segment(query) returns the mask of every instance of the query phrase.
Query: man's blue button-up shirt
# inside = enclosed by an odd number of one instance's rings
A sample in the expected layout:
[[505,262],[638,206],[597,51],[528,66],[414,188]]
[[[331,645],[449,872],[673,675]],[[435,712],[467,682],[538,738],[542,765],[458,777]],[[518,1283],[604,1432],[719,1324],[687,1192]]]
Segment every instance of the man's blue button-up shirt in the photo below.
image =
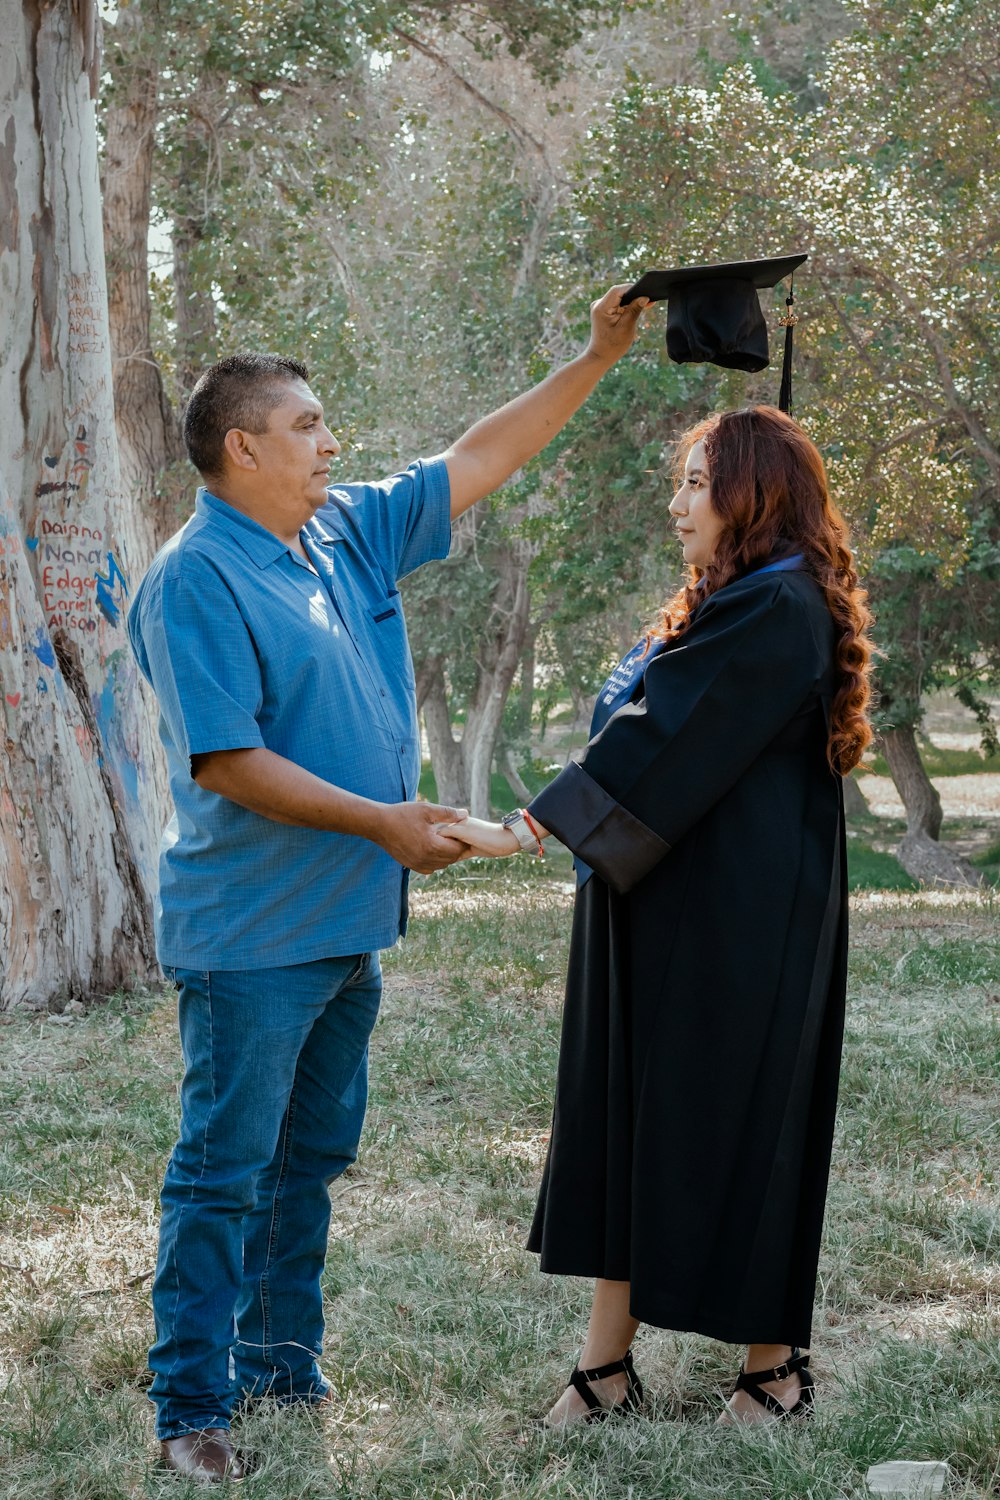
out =
[[213,751],[265,747],[341,788],[381,802],[397,803],[415,795],[420,766],[413,670],[396,580],[430,559],[446,557],[450,543],[450,489],[444,461],[418,463],[381,483],[337,486],[301,535],[316,573],[276,536],[205,490],[199,490],[195,515],[157,555],[138,589],[127,620],[133,649],[158,698],[175,812],[163,835],[156,920],[158,957],[163,965],[222,970],[281,966],[390,946],[405,927],[406,873],[384,850],[363,838],[279,824],[200,787],[191,777],[191,756]]

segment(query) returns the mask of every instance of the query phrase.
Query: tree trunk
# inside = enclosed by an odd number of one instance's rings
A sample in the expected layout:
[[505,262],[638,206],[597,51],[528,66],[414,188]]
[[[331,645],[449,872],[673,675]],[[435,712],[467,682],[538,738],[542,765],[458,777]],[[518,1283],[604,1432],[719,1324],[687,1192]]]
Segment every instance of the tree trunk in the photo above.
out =
[[920,833],[931,839],[937,839],[941,831],[941,799],[925,769],[912,725],[906,724],[900,729],[885,729],[879,737],[884,755],[889,764],[889,771],[906,810],[906,831],[908,835]]
[[422,705],[431,759],[437,786],[437,801],[444,805],[468,808],[469,798],[462,743],[455,740],[452,730],[447,691],[442,669],[439,663],[435,671],[425,678],[426,686]]
[[468,711],[462,745],[468,777],[470,811],[474,817],[489,819],[492,811],[491,776],[495,749],[499,738],[506,703],[520,659],[529,625],[530,595],[527,579],[527,560],[513,550],[505,560],[500,584],[500,598],[494,606],[495,634],[489,644],[491,648],[481,664],[479,684]]
[[520,774],[515,764],[509,747],[504,747],[498,755],[498,765],[517,802],[521,806],[525,806],[531,799],[532,794]]
[[858,781],[852,775],[848,775],[843,778],[845,812],[846,818],[859,817],[867,817],[870,813],[870,809]]
[[148,892],[155,876],[159,813],[146,758],[148,734],[123,618],[134,568],[115,435],[93,95],[100,66],[96,0],[45,6],[0,0],[0,92],[5,123],[0,143],[0,283],[3,356],[0,366],[0,707],[6,730],[0,747],[0,1009],[20,1003],[42,1006],[60,997],[99,995],[155,971]]
[[898,860],[909,875],[925,884],[933,886],[978,886],[982,880],[980,873],[963,857],[948,847],[930,838],[925,832],[918,830],[905,836],[896,852]]
[[[194,188],[190,178],[185,185],[192,198],[190,214],[176,214],[172,236],[177,365],[178,381],[185,400],[202,372],[217,356],[217,334],[214,305],[210,292],[204,284],[204,208],[194,200]],[[204,176],[204,165],[192,150],[189,154],[192,172],[199,165]]]
[[880,742],[894,782],[907,813],[907,831],[896,854],[907,873],[926,884],[978,886],[980,878],[969,862],[938,842],[942,821],[942,809],[939,795],[931,782],[921,759],[913,726],[904,726],[881,732]]
[[491,617],[477,661],[477,683],[470,697],[461,741],[455,738],[443,669],[438,662],[432,669],[425,662],[419,673],[424,719],[440,803],[468,808],[474,817],[491,817],[491,775],[506,704],[529,631],[530,595],[527,579],[529,558],[526,550],[518,547],[509,551],[500,563],[500,579]]
[[522,654],[520,674],[520,699],[517,728],[517,732],[526,736],[530,736],[533,714],[536,674],[536,630],[530,626]]
[[520,683],[515,715],[506,715],[510,734],[505,734],[496,755],[497,764],[519,805],[525,805],[531,798],[531,792],[519,772],[515,757],[518,750],[529,745],[532,721],[536,664],[535,649],[535,630],[530,622],[522,648],[519,672]]
[[104,231],[109,291],[109,320],[113,365],[115,413],[123,487],[134,500],[134,508],[149,554],[174,528],[172,514],[159,525],[156,505],[163,469],[184,457],[178,423],[167,397],[151,343],[148,256],[152,166],[157,118],[159,74],[155,36],[149,32],[140,0],[119,10],[114,30],[113,91],[104,115],[105,141],[103,180]]
[[[144,570],[158,547],[177,526],[173,506],[162,506],[161,480],[167,466],[183,458],[179,424],[167,398],[159,366],[152,349],[148,257],[152,169],[158,102],[159,73],[155,40],[147,28],[140,0],[119,10],[113,34],[113,90],[104,114],[103,218],[116,433],[123,491],[131,499],[122,517],[123,542],[138,573]],[[159,709],[144,679],[138,679],[146,717],[142,750],[161,824],[170,812],[165,753],[157,732]]]
[[515,678],[517,685],[517,694],[513,704],[508,696],[508,703],[505,709],[504,745],[511,748],[528,746],[531,734],[535,685],[535,632],[534,623],[529,621]]

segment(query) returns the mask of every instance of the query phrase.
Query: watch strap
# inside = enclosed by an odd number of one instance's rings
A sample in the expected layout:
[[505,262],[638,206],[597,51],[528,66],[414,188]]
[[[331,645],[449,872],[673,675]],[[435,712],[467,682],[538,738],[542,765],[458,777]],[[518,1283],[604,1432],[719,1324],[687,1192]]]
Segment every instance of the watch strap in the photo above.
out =
[[542,855],[544,851],[541,842],[526,816],[523,809],[518,808],[501,818],[501,824],[513,832],[522,850]]

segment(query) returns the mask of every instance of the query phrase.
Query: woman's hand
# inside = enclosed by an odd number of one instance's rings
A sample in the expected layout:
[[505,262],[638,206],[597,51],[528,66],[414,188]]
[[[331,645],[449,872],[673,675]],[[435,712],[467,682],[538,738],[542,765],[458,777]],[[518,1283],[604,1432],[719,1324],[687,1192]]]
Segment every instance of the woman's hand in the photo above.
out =
[[520,846],[514,832],[500,824],[466,816],[464,820],[436,825],[436,831],[443,838],[454,840],[465,845],[467,849],[466,857],[477,855],[489,857],[505,857],[519,852]]

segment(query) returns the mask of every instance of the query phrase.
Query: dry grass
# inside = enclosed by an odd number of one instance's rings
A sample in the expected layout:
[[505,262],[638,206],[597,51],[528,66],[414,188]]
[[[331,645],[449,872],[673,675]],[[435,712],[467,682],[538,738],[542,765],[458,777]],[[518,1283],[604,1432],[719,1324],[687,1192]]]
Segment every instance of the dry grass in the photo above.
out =
[[[399,1497],[717,1500],[847,1500],[860,1494],[867,1464],[892,1457],[941,1457],[954,1464],[957,1497],[994,1493],[1000,1472],[1000,1184],[1000,983],[994,906],[984,898],[868,894],[856,900],[848,1046],[813,1349],[823,1394],[820,1416],[800,1432],[720,1433],[712,1422],[737,1352],[698,1337],[644,1330],[637,1353],[652,1400],[648,1419],[554,1438],[530,1426],[563,1382],[578,1348],[589,1292],[583,1282],[542,1278],[522,1247],[548,1128],[570,897],[565,867],[524,877],[482,865],[417,887],[411,941],[388,959],[386,1002],[374,1045],[372,1106],[359,1164],[337,1184],[327,1276],[328,1336],[325,1363],[338,1399],[323,1416],[262,1411],[242,1423],[241,1441],[262,1456],[261,1472],[243,1488],[250,1500]],[[22,1016],[0,1031],[4,1129],[0,1152],[0,1495],[23,1500],[104,1500],[186,1492],[156,1471],[144,1387],[159,1176],[173,1137],[178,1063],[169,994],[132,995],[69,1023]]]

